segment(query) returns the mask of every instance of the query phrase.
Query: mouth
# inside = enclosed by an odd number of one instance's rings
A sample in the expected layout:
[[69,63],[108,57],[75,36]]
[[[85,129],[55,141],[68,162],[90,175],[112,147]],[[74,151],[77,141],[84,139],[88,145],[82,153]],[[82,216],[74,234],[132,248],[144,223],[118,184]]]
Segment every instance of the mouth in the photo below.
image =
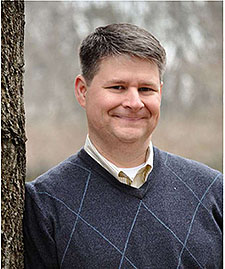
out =
[[134,122],[139,121],[144,119],[146,117],[139,117],[129,116],[117,115],[113,115],[114,118],[120,118],[118,119]]

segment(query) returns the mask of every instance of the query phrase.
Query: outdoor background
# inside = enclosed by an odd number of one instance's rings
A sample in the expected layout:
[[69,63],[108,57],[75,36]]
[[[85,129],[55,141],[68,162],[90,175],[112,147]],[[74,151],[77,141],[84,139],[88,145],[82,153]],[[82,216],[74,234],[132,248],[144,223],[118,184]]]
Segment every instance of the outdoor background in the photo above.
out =
[[153,136],[153,144],[160,148],[182,156],[197,160],[222,171],[222,2],[118,2],[84,2],[25,2],[26,25],[25,40],[25,97],[27,148],[27,180],[31,180],[74,153],[81,148],[85,140],[87,129],[85,114],[75,99],[74,90],[74,78],[79,73],[78,48],[82,39],[97,27],[111,23],[120,22],[127,22],[136,24],[148,30],[158,38],[167,51],[168,62],[164,82],[161,117],[160,122]]

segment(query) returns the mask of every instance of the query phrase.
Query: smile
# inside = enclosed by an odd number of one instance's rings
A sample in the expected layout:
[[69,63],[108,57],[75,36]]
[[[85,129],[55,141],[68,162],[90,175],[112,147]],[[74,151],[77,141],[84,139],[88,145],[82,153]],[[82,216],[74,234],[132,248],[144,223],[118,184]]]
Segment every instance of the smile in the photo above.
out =
[[144,119],[144,117],[134,117],[124,116],[117,115],[113,116],[113,117],[128,121],[138,121]]

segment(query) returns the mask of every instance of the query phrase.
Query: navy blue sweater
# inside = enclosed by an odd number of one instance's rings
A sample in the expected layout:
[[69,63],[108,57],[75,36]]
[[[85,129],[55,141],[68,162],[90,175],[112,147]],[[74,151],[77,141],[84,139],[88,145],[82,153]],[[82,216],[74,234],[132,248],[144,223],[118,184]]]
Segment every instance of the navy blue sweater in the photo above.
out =
[[121,183],[89,156],[83,149],[60,164],[39,177],[33,182],[26,184],[26,192],[24,226],[25,260],[25,268],[35,269],[44,268],[80,268],[84,269],[99,268],[112,269],[110,268],[169,269],[183,268],[194,269],[205,268],[210,269],[222,267],[222,174],[202,164],[173,155],[154,148],[154,167],[146,182],[139,190]]

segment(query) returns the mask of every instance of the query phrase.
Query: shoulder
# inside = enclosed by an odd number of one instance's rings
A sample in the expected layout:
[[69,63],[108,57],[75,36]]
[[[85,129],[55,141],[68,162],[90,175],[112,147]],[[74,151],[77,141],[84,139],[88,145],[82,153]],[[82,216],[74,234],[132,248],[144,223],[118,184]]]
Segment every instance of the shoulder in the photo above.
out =
[[177,179],[183,183],[186,186],[197,193],[201,193],[201,195],[209,191],[218,194],[222,197],[222,180],[223,176],[221,172],[211,168],[208,166],[202,163],[189,159],[167,152],[157,149],[159,148],[154,148],[154,155],[157,160],[160,164],[160,168],[168,177]]
[[199,175],[212,178],[217,176],[222,177],[222,173],[204,164],[197,161],[179,156],[165,151],[163,151],[155,147],[154,146],[154,151],[156,158],[160,159],[162,163],[166,168],[171,170],[175,173],[180,176],[189,175],[189,176],[194,175]]
[[48,193],[49,195],[56,196],[64,196],[68,193],[68,189],[72,189],[75,191],[79,191],[80,188],[82,188],[90,174],[90,170],[88,166],[79,156],[83,150],[82,150],[77,153],[71,156],[57,165],[38,177],[38,178],[31,182],[26,183],[26,193],[29,195],[34,196],[38,194]]

